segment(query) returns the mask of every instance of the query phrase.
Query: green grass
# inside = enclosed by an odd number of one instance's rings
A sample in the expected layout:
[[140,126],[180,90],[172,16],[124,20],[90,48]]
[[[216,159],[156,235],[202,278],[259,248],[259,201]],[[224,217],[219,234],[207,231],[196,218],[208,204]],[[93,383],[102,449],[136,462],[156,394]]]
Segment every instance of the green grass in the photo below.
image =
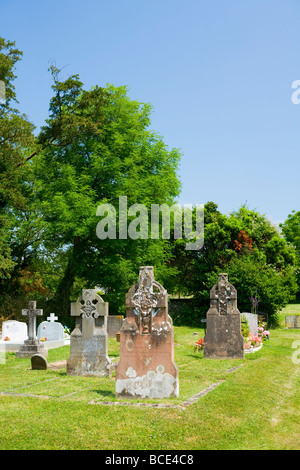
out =
[[[299,422],[300,415],[299,408],[300,364],[295,364],[292,360],[294,341],[300,340],[300,330],[271,329],[271,338],[258,353],[246,355],[245,360],[212,360],[203,358],[203,352],[195,353],[193,347],[194,340],[203,335],[203,330],[185,327],[175,327],[175,361],[179,367],[180,397],[166,400],[147,400],[148,403],[164,403],[178,405],[213,383],[221,383],[218,387],[188,407],[160,408],[113,405],[91,405],[91,401],[123,401],[115,396],[115,378],[95,378],[66,376],[66,370],[31,371],[29,359],[17,359],[14,353],[7,354],[5,364],[0,364],[0,391],[23,394],[19,395],[0,395],[0,449],[83,449],[144,450],[245,449],[300,449]],[[69,346],[49,351],[48,363],[67,358],[69,354]],[[109,339],[109,354],[112,359],[117,360],[119,345],[114,339]],[[245,364],[230,374],[226,371],[240,364]],[[287,307],[297,314],[300,305]],[[200,336],[192,336],[195,330]]]

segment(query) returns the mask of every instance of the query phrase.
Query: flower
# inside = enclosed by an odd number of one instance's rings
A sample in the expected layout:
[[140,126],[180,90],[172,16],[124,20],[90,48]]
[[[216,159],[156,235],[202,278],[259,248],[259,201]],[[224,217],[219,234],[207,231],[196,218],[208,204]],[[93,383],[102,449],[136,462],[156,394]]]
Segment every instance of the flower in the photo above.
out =
[[9,341],[10,339],[10,337],[6,336],[4,337],[4,341]]
[[39,339],[41,340],[40,341],[44,342],[47,341],[47,338],[43,337]]
[[253,335],[250,332],[249,339],[250,340],[252,345],[255,346],[256,343],[261,343],[262,341],[262,339],[257,336]]
[[204,338],[199,338],[199,340],[195,342],[194,343],[194,350],[196,351],[200,350],[204,348]]

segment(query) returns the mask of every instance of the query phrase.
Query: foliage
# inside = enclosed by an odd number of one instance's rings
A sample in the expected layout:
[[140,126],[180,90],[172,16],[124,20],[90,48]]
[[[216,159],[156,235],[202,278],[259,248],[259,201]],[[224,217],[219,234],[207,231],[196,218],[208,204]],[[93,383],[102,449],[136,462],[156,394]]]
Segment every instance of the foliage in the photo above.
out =
[[[296,255],[295,250],[280,234],[277,228],[263,215],[249,209],[244,205],[237,211],[232,213],[227,216],[220,213],[216,204],[210,202],[205,204],[204,221],[204,248],[197,252],[185,252],[183,241],[174,240],[173,251],[176,255],[175,267],[180,266],[182,259],[185,270],[185,278],[178,276],[178,282],[185,287],[188,294],[193,295],[195,316],[199,319],[205,316],[209,306],[209,295],[211,287],[216,283],[220,272],[227,272],[230,281],[238,291],[238,307],[241,312],[247,312],[254,302],[257,310],[259,300],[259,309],[267,314],[276,321],[276,313],[294,297],[297,290],[296,277]],[[253,300],[249,306],[249,297]],[[173,260],[169,263],[173,266]]]
[[245,315],[242,314],[241,317],[241,333],[245,341],[249,338],[250,330],[249,324],[245,316]]
[[5,83],[5,102],[0,105],[0,281],[9,278],[15,265],[10,246],[10,234],[13,229],[9,214],[14,208],[26,205],[26,178],[27,170],[20,165],[24,160],[26,155],[34,145],[33,126],[25,116],[19,114],[18,110],[12,108],[11,104],[17,102],[15,90],[13,83],[15,77],[15,65],[20,59],[22,52],[15,48],[15,42],[7,41],[0,37],[0,79]]
[[300,294],[300,211],[296,212],[297,211],[293,211],[288,216],[286,220],[283,224],[280,224],[282,231],[284,237],[286,241],[294,247],[296,251],[296,262],[297,270],[298,292],[298,297]]
[[180,155],[176,149],[168,150],[162,139],[149,129],[151,106],[129,99],[126,87],[115,87],[109,84],[106,88],[95,87],[88,91],[84,90],[78,76],[73,76],[64,81],[59,81],[59,71],[52,67],[54,95],[50,102],[50,115],[39,136],[39,143],[45,147],[33,164],[35,179],[35,203],[43,217],[44,231],[44,244],[47,250],[52,251],[54,246],[63,248],[67,259],[64,274],[53,298],[54,308],[59,309],[64,321],[69,321],[69,300],[78,296],[82,288],[99,285],[105,288],[105,300],[109,301],[112,313],[124,313],[124,300],[126,291],[137,279],[139,265],[150,264],[155,266],[157,280],[165,274],[165,262],[168,252],[161,240],[108,239],[100,240],[95,233],[99,218],[96,214],[97,207],[103,203],[111,203],[116,210],[118,223],[119,214],[119,196],[126,195],[128,207],[138,202],[149,208],[151,203],[172,203],[174,197],[178,195],[180,185],[176,174]]

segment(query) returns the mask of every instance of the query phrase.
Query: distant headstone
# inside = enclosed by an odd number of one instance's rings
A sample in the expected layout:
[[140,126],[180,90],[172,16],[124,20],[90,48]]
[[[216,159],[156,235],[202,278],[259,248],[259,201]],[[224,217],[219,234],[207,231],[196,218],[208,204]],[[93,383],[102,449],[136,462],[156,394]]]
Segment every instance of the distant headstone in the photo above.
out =
[[116,369],[116,394],[123,396],[161,398],[179,395],[179,387],[178,368],[174,361],[174,336],[172,320],[168,313],[168,293],[154,278],[154,271],[152,266],[142,266],[139,273],[139,281],[131,287],[126,296],[126,318],[120,330],[120,360]]
[[242,320],[244,316],[247,322],[248,322],[250,333],[255,336],[259,335],[258,334],[258,315],[254,313],[244,312],[242,314]]
[[38,339],[44,338],[48,341],[63,341],[64,339],[64,328],[61,323],[54,321],[58,319],[59,318],[52,313],[51,312],[50,317],[47,317],[47,321],[42,322],[38,327],[37,334]]
[[77,301],[71,303],[71,316],[75,316],[75,328],[70,336],[70,356],[67,362],[67,374],[71,375],[90,376],[107,376],[110,363],[108,356],[108,340],[107,327],[108,305],[97,293],[97,289],[86,289],[82,291],[82,295]]
[[26,340],[28,336],[27,325],[25,322],[21,322],[13,320],[7,320],[9,321],[4,321],[2,324],[2,339],[7,338],[5,337],[9,338],[9,339],[11,343],[15,342],[16,343],[22,343]]
[[40,354],[34,354],[31,358],[31,366],[32,370],[46,370],[47,368],[47,361],[44,355]]
[[24,341],[24,345],[21,345],[20,350],[16,353],[16,357],[23,358],[27,357],[31,357],[32,355],[37,353],[42,354],[46,357],[48,354],[48,350],[44,348],[40,341],[36,339],[36,316],[40,316],[43,315],[43,310],[36,308],[36,301],[29,301],[28,309],[21,310],[23,315],[28,317],[28,339]]
[[300,328],[300,315],[288,315],[286,316],[285,317],[285,327],[289,329],[296,329]]
[[210,308],[207,313],[207,331],[204,340],[204,357],[209,358],[244,358],[244,340],[241,331],[241,315],[237,307],[237,292],[233,285],[228,282],[228,275],[225,273],[220,273],[218,283],[214,285],[210,292]]
[[115,338],[117,332],[118,333],[120,331],[124,317],[123,315],[109,315],[107,319],[107,328],[108,336],[112,338],[112,337]]

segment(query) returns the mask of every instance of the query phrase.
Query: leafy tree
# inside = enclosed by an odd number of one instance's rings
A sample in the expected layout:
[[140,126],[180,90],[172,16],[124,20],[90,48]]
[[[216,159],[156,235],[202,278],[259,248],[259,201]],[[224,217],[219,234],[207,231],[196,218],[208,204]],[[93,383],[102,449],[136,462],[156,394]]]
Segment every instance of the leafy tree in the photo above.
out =
[[284,237],[286,241],[294,247],[296,251],[296,263],[297,269],[298,291],[298,296],[300,296],[300,211],[296,212],[297,211],[293,211],[288,216],[286,220],[283,224],[280,224],[282,231]]
[[[226,216],[219,212],[216,203],[210,202],[205,205],[204,220],[204,247],[198,252],[185,253],[183,246],[176,241],[174,243],[173,252],[177,252],[176,265],[180,266],[183,260],[188,267],[188,276],[184,279],[179,276],[178,281],[186,287],[188,293],[193,295],[193,307],[189,313],[189,321],[197,321],[206,314],[209,304],[210,289],[217,281],[219,272],[227,272],[231,283],[238,289],[238,306],[241,311],[249,311],[250,307],[249,299],[253,291],[258,291],[260,302],[260,310],[266,312],[274,319],[276,312],[292,299],[296,291],[295,262],[295,251],[280,234],[274,225],[264,216],[243,206],[237,211]],[[185,262],[188,256],[189,263]]]
[[59,71],[52,66],[54,96],[51,100],[49,117],[38,138],[39,143],[44,149],[32,162],[35,178],[35,203],[43,218],[44,247],[51,252],[54,246],[64,249],[66,264],[64,273],[53,300],[54,308],[68,320],[70,295],[76,297],[83,287],[102,286],[106,290],[112,313],[116,313],[124,307],[125,291],[137,280],[139,264],[155,264],[158,276],[164,276],[167,252],[161,240],[141,239],[111,239],[101,240],[97,237],[96,228],[100,218],[96,214],[97,207],[102,203],[110,203],[115,207],[118,221],[119,196],[127,196],[128,207],[136,203],[144,204],[149,208],[152,203],[171,203],[178,194],[180,186],[176,173],[180,155],[176,149],[169,150],[161,138],[149,129],[151,106],[129,99],[126,87],[116,87],[109,85],[104,88],[95,87],[88,91],[84,90],[78,76],[73,76],[64,81],[59,81]]
[[15,264],[11,250],[10,241],[10,233],[13,228],[10,215],[12,210],[25,206],[27,197],[26,178],[29,169],[21,165],[31,151],[34,144],[33,126],[24,115],[20,115],[17,109],[11,107],[17,103],[15,89],[13,83],[15,77],[15,66],[22,55],[22,52],[15,48],[15,42],[7,41],[0,37],[0,79],[5,85],[5,101],[0,104],[0,281],[10,277]]

